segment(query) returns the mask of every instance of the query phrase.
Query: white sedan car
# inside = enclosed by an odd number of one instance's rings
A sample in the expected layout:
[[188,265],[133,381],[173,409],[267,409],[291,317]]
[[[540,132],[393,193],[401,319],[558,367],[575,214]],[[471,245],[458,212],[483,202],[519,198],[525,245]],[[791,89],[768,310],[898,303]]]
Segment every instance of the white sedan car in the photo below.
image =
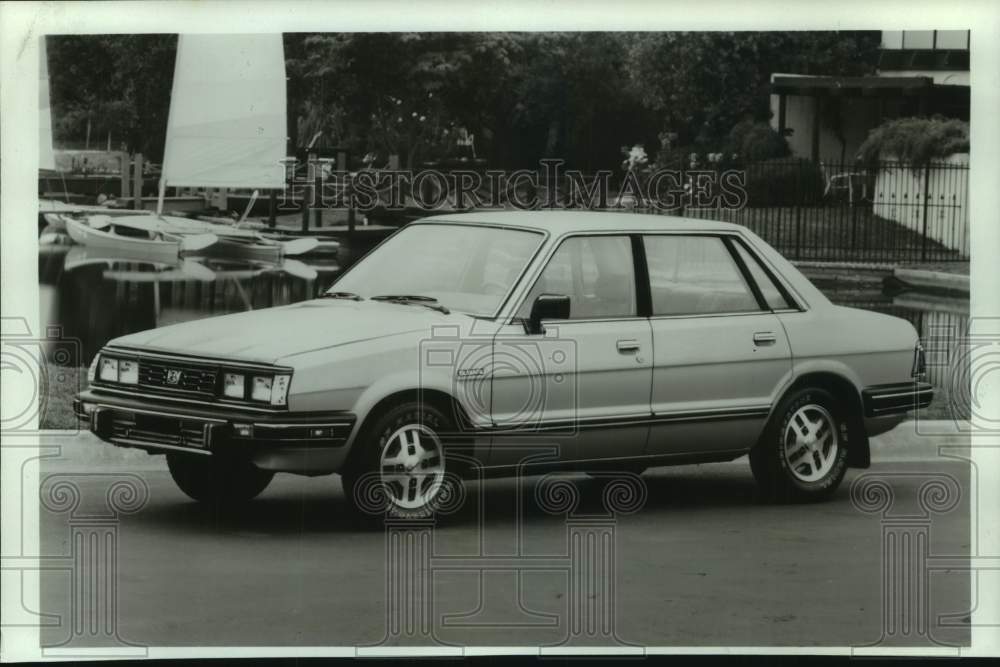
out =
[[510,475],[562,468],[580,470],[616,468],[637,472],[653,466],[730,460],[748,453],[753,474],[770,498],[805,501],[830,495],[849,468],[869,466],[868,437],[886,430],[932,399],[932,387],[921,381],[925,362],[915,329],[903,319],[833,305],[800,272],[757,236],[738,225],[673,217],[559,211],[480,213],[430,217],[403,227],[343,274],[321,299],[169,326],[114,339],[92,361],[89,388],[76,397],[76,412],[97,436],[112,444],[164,455],[179,487],[196,501],[241,502],[260,494],[276,472],[341,475],[347,499],[356,509],[426,516],[448,497],[447,485],[467,474]]

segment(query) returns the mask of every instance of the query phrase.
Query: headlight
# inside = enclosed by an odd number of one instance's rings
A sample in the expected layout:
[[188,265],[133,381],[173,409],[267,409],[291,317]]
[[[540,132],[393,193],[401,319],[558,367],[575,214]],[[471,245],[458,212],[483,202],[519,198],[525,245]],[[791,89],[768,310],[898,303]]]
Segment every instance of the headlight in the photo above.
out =
[[270,376],[254,376],[251,396],[252,400],[266,402],[270,403],[271,399],[273,378]]
[[241,399],[245,398],[245,376],[237,373],[224,373],[224,396],[228,397]]
[[103,381],[118,382],[118,360],[114,358],[102,357],[100,361],[99,369],[99,378]]
[[100,360],[100,354],[96,354],[89,366],[87,374],[87,378],[88,384],[92,384],[95,380],[97,375],[97,371]]
[[138,384],[139,380],[138,366],[138,362],[134,360],[127,360],[123,359],[118,361],[118,381],[125,384]]
[[223,396],[229,398],[247,400],[260,404],[268,404],[272,406],[286,406],[291,378],[291,374],[248,374],[233,372],[223,372]]
[[271,405],[284,406],[287,404],[287,396],[290,383],[290,375],[276,375],[274,381],[271,398]]

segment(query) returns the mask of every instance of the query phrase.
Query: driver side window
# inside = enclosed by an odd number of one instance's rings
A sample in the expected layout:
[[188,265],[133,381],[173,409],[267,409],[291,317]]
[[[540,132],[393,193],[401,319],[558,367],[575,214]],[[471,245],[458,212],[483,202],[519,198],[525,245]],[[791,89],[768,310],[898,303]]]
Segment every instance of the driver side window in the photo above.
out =
[[527,318],[538,294],[558,294],[570,297],[570,319],[594,319],[632,317],[637,315],[633,257],[630,238],[626,236],[591,236],[566,238],[551,258],[518,312],[519,317]]

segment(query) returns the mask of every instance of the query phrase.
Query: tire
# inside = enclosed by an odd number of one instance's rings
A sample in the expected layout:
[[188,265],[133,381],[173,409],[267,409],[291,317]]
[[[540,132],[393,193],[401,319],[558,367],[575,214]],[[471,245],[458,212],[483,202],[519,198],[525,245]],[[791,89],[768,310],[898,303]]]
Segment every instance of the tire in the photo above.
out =
[[822,500],[833,494],[843,480],[847,468],[848,440],[849,431],[847,415],[842,403],[826,390],[815,388],[805,388],[793,392],[782,400],[769,421],[759,442],[751,451],[749,456],[752,472],[764,498],[776,502],[808,502]]
[[268,485],[274,476],[273,472],[261,470],[247,460],[226,458],[216,455],[205,457],[197,455],[172,452],[167,454],[167,463],[172,477],[179,488],[192,499],[203,503],[230,504],[237,504],[249,501],[261,493]]
[[462,482],[451,473],[455,465],[447,456],[445,446],[446,435],[455,432],[452,420],[435,407],[409,400],[387,410],[360,434],[348,463],[341,474],[345,498],[355,518],[376,520],[387,517],[403,519],[429,519],[456,498],[453,494],[462,492],[454,486]]

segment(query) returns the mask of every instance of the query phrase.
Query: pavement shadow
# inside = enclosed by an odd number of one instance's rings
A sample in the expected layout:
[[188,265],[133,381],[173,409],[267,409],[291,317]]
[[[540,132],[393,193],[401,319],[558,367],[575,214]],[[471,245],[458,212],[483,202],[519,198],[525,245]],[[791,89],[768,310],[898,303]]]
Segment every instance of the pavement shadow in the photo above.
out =
[[[245,505],[234,507],[203,505],[186,499],[167,502],[154,502],[126,521],[161,524],[165,529],[199,533],[251,533],[268,535],[334,533],[368,533],[385,529],[381,518],[360,518],[352,515],[335,477],[326,477],[323,485],[304,483],[297,486],[291,479]],[[539,487],[544,477],[533,476],[520,479],[496,479],[467,482],[465,500],[456,511],[436,517],[434,524],[437,528],[464,527],[477,524],[501,527],[527,521],[533,523],[562,522],[569,512],[576,516],[607,516],[606,491],[614,476],[594,478],[576,472],[559,478],[570,487],[575,501],[570,509],[547,507],[539,501]],[[731,466],[715,470],[699,467],[652,470],[640,477],[643,497],[635,513],[648,519],[651,512],[666,518],[677,512],[717,509],[721,507],[748,508],[762,503],[749,470]],[[847,493],[843,487],[833,501]]]

